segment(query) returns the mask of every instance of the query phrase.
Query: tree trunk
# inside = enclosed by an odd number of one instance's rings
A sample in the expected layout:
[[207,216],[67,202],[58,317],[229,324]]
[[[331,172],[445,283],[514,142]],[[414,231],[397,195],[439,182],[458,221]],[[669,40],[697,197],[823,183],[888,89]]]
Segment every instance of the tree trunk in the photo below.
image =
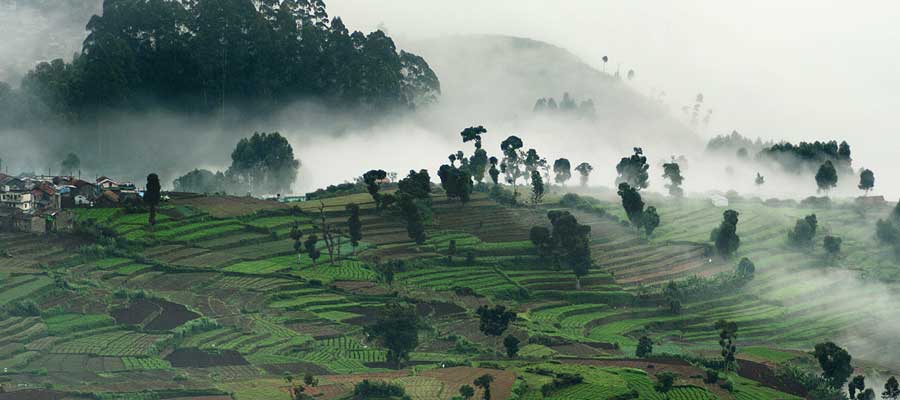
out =
[[581,280],[580,282],[580,277],[576,276],[576,290],[580,290],[582,289]]
[[152,226],[156,224],[156,209],[155,205],[150,205],[149,210],[149,224]]

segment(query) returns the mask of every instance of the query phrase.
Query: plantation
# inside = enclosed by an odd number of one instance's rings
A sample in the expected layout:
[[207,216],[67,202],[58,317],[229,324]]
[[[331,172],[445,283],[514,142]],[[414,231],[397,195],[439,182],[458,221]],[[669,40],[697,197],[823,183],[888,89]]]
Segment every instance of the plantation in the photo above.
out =
[[[289,236],[296,223],[304,237],[320,233],[322,217],[317,202],[301,203],[297,210],[258,202],[241,211],[236,200],[195,198],[167,206],[153,229],[145,224],[146,214],[96,209],[80,211],[77,219],[104,226],[129,244],[128,249],[83,251],[77,241],[41,250],[29,236],[5,235],[12,257],[1,258],[0,301],[10,315],[0,322],[0,364],[13,373],[9,378],[28,382],[52,382],[57,390],[108,395],[125,376],[132,384],[128,391],[165,388],[181,398],[198,398],[196,392],[223,393],[236,399],[286,399],[285,372],[300,380],[307,371],[320,380],[306,391],[330,400],[344,397],[363,379],[381,380],[402,386],[413,399],[450,399],[484,373],[494,376],[492,392],[499,399],[664,399],[654,388],[658,373],[673,372],[677,377],[667,399],[798,399],[804,394],[783,392],[787,386],[760,378],[792,362],[810,362],[808,351],[817,343],[853,328],[863,307],[867,316],[889,315],[888,304],[870,304],[864,295],[837,289],[846,277],[842,265],[854,265],[874,279],[890,282],[894,267],[887,253],[871,250],[874,222],[852,218],[842,209],[773,208],[752,200],[735,200],[731,206],[740,212],[738,257],[750,257],[757,268],[752,281],[718,290],[738,262],[709,254],[710,230],[720,222],[722,212],[702,199],[685,198],[676,203],[656,200],[661,224],[651,237],[621,223],[625,215],[614,200],[594,200],[590,209],[553,203],[530,207],[506,207],[477,192],[463,209],[441,195],[433,195],[433,214],[424,243],[415,245],[398,214],[376,211],[368,194],[327,198],[324,214],[326,224],[346,224],[348,202],[361,203],[362,239],[354,249],[348,236],[335,237],[334,263],[322,238],[313,247],[321,254],[314,262],[306,250],[298,254]],[[527,235],[531,226],[544,226],[549,210],[567,210],[591,230],[589,244],[593,266],[576,281],[571,268],[538,251]],[[366,333],[389,301],[408,303],[425,325],[404,369],[391,369],[387,348]],[[822,248],[799,249],[788,244],[787,234],[795,220],[814,211],[821,222],[817,237],[840,230],[844,238],[843,256],[826,267]],[[693,360],[716,360],[719,334],[712,326],[722,319],[738,323],[737,359],[754,367],[722,374],[717,384],[703,381],[704,367]],[[516,359],[494,355],[495,338],[480,331],[476,308],[493,304],[504,304],[519,315],[504,333],[520,340]],[[681,307],[677,312],[656,295],[675,280]],[[641,336],[649,337],[659,358],[634,359]],[[48,261],[40,270],[33,254]]]

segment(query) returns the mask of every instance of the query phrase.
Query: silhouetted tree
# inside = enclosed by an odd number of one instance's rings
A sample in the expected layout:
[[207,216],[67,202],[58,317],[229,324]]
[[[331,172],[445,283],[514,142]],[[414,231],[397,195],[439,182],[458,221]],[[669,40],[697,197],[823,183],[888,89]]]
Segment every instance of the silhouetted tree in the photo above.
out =
[[565,185],[565,184],[571,177],[571,166],[569,160],[565,158],[560,158],[555,161],[553,165],[553,169],[555,174],[555,181],[559,184]]
[[634,154],[629,157],[623,157],[617,165],[616,168],[618,176],[616,180],[616,184],[627,183],[632,187],[638,190],[648,187],[649,173],[648,175],[649,166],[641,148],[635,146]]
[[61,170],[66,172],[73,177],[77,171],[78,172],[80,168],[80,160],[78,156],[74,153],[69,152],[66,157],[61,163]]
[[300,228],[299,223],[295,222],[290,231],[289,236],[294,242],[293,248],[297,254],[298,258],[298,263],[302,262],[303,245],[301,241],[303,234],[302,230]]
[[758,186],[760,186],[764,184],[765,183],[765,179],[758,171],[755,180],[755,184]]
[[633,69],[629,69],[627,72],[627,78],[628,80],[632,80],[635,76],[635,73]]
[[755,265],[751,260],[745,257],[740,260],[736,270],[736,273],[739,278],[746,279],[750,279],[754,276],[755,272]]
[[464,385],[459,388],[459,393],[461,397],[465,400],[469,400],[470,399],[475,395],[475,391],[473,387],[469,385]]
[[837,171],[831,161],[829,160],[823,163],[816,174],[815,178],[818,188],[818,190],[827,192],[836,186],[838,179]]
[[530,228],[529,237],[530,241],[535,245],[539,256],[542,260],[547,256],[553,254],[553,242],[551,236],[550,230],[544,227],[538,226]]
[[362,237],[362,226],[360,218],[360,209],[358,205],[354,203],[350,203],[345,206],[345,208],[350,215],[348,218],[347,222],[349,237],[354,254]]
[[735,356],[736,350],[736,346],[734,342],[736,340],[738,328],[735,322],[723,320],[718,320],[714,326],[719,332],[720,339],[719,343],[721,350],[721,355],[723,358],[723,366],[725,371],[736,369],[736,360]]
[[831,388],[837,389],[843,386],[854,370],[851,365],[852,358],[847,351],[831,342],[820,343],[815,345],[814,354],[823,372],[823,378]]
[[884,390],[882,393],[882,399],[897,400],[900,396],[900,385],[895,377],[891,376],[884,385]]
[[793,230],[788,234],[789,240],[793,245],[804,247],[811,247],[817,230],[817,218],[815,214],[811,214],[802,219],[798,219]]
[[317,249],[318,237],[314,234],[310,234],[304,242],[304,247],[308,255],[312,261],[312,265],[315,266],[317,260],[321,255],[321,250]]
[[660,222],[660,218],[655,207],[650,205],[642,214],[641,221],[641,225],[644,229],[647,235],[647,236],[651,236],[654,230],[659,226]]
[[540,203],[543,197],[545,190],[542,177],[538,171],[531,171],[532,199],[532,204],[536,204]]
[[499,183],[499,179],[500,171],[497,167],[498,163],[498,159],[492,155],[489,159],[491,166],[489,172],[492,181],[495,185]]
[[146,189],[143,198],[144,203],[149,207],[149,224],[152,226],[156,224],[156,209],[160,202],[161,198],[161,187],[157,173],[150,173],[147,177]]
[[869,169],[863,169],[860,174],[860,180],[858,186],[859,189],[864,191],[866,196],[874,188],[875,182],[874,172]]
[[526,181],[536,172],[542,169],[546,165],[547,161],[538,154],[536,150],[532,148],[526,152],[523,160],[523,164],[525,169],[524,174]]
[[681,170],[679,164],[673,160],[672,162],[663,164],[664,171],[663,178],[669,179],[671,183],[665,186],[669,190],[669,194],[674,197],[682,197],[684,193],[683,189],[681,188],[684,179],[681,174]]
[[619,183],[618,194],[622,200],[622,204],[628,218],[634,227],[640,227],[644,209],[644,203],[638,190],[625,182]]
[[445,164],[440,167],[438,171],[438,175],[441,181],[441,185],[449,199],[459,199],[462,204],[467,203],[470,199],[473,188],[472,178],[467,168],[457,167]]
[[504,338],[503,344],[506,350],[506,353],[509,358],[515,358],[519,350],[519,346],[520,340],[513,335],[509,335]]
[[736,234],[739,212],[732,210],[726,210],[723,214],[723,221],[720,225],[717,230],[714,230],[715,240],[715,244],[719,254],[728,259],[740,247],[740,237]]
[[605,68],[608,61],[608,58],[605,54],[602,58],[603,64],[603,70],[605,73]]
[[378,315],[375,323],[366,327],[364,331],[368,337],[378,340],[388,351],[386,357],[388,364],[395,368],[400,368],[403,362],[409,360],[409,354],[419,345],[418,332],[422,326],[415,308],[396,302],[389,302]]
[[644,358],[650,356],[653,350],[653,343],[651,339],[646,336],[641,336],[639,339],[635,355],[640,358]]
[[661,372],[655,375],[657,380],[653,387],[655,391],[664,395],[665,399],[669,399],[668,394],[673,388],[676,376],[673,372]]
[[363,174],[363,181],[366,185],[368,193],[372,196],[376,206],[376,209],[380,211],[384,208],[382,202],[381,194],[379,193],[380,189],[379,183],[387,178],[387,173],[383,170],[370,170]]
[[401,213],[407,225],[407,232],[410,239],[414,240],[417,245],[422,245],[427,238],[425,230],[424,219],[413,196],[406,193],[400,192],[397,198]]
[[831,256],[835,256],[840,253],[841,249],[842,240],[841,238],[829,235],[826,235],[823,240],[823,245],[827,253]]
[[548,218],[553,226],[551,235],[553,246],[553,252],[558,258],[569,265],[576,277],[576,290],[581,290],[581,277],[588,274],[591,263],[590,237],[591,227],[587,225],[581,225],[573,215],[567,211],[552,210],[548,212]]
[[497,340],[507,329],[510,323],[516,320],[517,316],[515,312],[508,310],[503,305],[498,305],[492,308],[482,305],[476,312],[480,319],[479,329],[485,335],[494,337],[494,349],[497,350]]
[[500,146],[504,156],[501,166],[501,170],[506,174],[507,183],[513,185],[514,190],[514,194],[517,194],[516,187],[516,181],[522,174],[520,166],[524,161],[524,155],[520,153],[523,146],[522,140],[516,136],[510,136],[502,142]]
[[451,239],[448,244],[447,255],[448,262],[451,263],[453,262],[453,256],[456,254],[457,250],[457,243],[455,239]]
[[232,163],[226,174],[247,185],[252,193],[285,193],[290,192],[300,167],[300,161],[295,159],[292,147],[285,138],[277,132],[267,133],[256,132],[249,138],[244,138],[240,140],[231,155]]
[[580,173],[580,183],[582,187],[586,187],[591,173],[593,168],[588,162],[583,162],[577,166],[575,170]]
[[484,374],[474,380],[473,384],[477,387],[481,388],[483,391],[483,400],[491,400],[491,393],[490,388],[494,378],[491,374]]

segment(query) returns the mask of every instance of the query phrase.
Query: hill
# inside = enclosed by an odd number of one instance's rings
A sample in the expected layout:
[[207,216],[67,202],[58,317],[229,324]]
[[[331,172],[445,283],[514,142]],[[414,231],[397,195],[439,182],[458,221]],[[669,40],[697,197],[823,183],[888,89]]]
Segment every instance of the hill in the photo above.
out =
[[[0,263],[3,346],[0,359],[8,389],[52,385],[54,393],[109,398],[288,399],[286,375],[313,374],[319,381],[306,392],[327,399],[342,398],[364,379],[388,381],[404,387],[414,399],[450,399],[459,387],[486,373],[494,375],[493,398],[573,399],[607,397],[658,399],[651,382],[661,371],[679,374],[671,398],[733,399],[794,399],[806,389],[772,374],[783,363],[810,359],[803,353],[822,340],[851,338],[850,349],[870,357],[865,347],[883,339],[880,325],[870,323],[892,315],[890,304],[842,268],[850,264],[876,275],[887,273],[887,255],[872,258],[871,220],[888,210],[873,210],[862,220],[841,207],[824,210],[785,205],[772,207],[753,200],[734,199],[730,207],[740,211],[741,256],[752,257],[758,271],[749,285],[723,290],[717,286],[735,263],[707,255],[709,230],[721,220],[721,211],[700,198],[668,203],[649,197],[659,205],[662,225],[651,239],[626,226],[618,203],[584,198],[587,203],[558,203],[558,194],[538,207],[507,207],[478,192],[466,206],[434,194],[425,244],[418,246],[409,239],[403,219],[393,211],[377,212],[369,194],[356,194],[289,206],[239,197],[178,196],[162,208],[156,228],[146,226],[147,214],[119,209],[85,209],[77,211],[82,234],[55,237],[49,243],[40,237],[3,232]],[[546,211],[566,209],[591,228],[592,268],[575,291],[573,272],[539,256],[528,237],[531,226],[546,226]],[[374,322],[385,303],[393,299],[410,304],[427,325],[406,369],[388,369],[385,349],[365,336],[364,328]],[[295,226],[308,235],[319,231],[322,223],[340,226],[347,220],[346,204],[353,202],[361,206],[362,241],[355,250],[344,237],[332,261],[322,241],[317,244],[323,255],[315,263],[305,254],[298,258],[289,235]],[[786,246],[786,233],[796,218],[817,211],[824,231],[845,236],[845,253],[837,266],[822,267],[822,254]],[[510,306],[520,316],[507,333],[522,341],[517,359],[494,355],[492,338],[480,333],[476,308],[495,304]],[[738,322],[738,373],[725,374],[733,388],[703,381],[703,362],[718,357],[718,332],[711,326],[721,318]],[[680,281],[685,293],[680,313],[672,313],[654,294],[671,280]],[[636,359],[634,350],[641,335],[652,338],[658,358]],[[566,373],[581,375],[582,382],[550,388],[542,398],[541,387]],[[377,266],[400,261],[390,282]],[[856,328],[865,321],[866,335]]]

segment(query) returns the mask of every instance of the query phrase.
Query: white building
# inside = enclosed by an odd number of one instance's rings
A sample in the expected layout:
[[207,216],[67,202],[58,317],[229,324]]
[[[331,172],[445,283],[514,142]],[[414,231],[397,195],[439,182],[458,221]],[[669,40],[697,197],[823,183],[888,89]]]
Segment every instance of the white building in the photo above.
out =
[[7,208],[16,208],[22,211],[31,211],[34,207],[32,193],[29,191],[7,191],[3,192],[0,192],[0,206]]

